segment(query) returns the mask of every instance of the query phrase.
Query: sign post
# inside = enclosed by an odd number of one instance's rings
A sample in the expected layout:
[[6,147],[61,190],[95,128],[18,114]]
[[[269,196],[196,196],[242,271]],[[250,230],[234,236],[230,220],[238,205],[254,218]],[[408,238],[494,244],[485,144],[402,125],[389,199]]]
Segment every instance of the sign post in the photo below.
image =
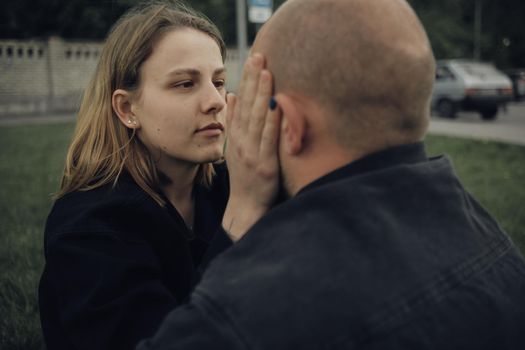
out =
[[239,77],[242,76],[242,68],[247,56],[247,39],[246,16],[246,0],[236,0],[236,6],[237,28],[237,37],[238,59],[238,71]]
[[257,29],[265,22],[269,19],[273,11],[273,0],[236,0],[237,28],[237,43],[239,59],[239,65],[238,69],[239,77],[242,76],[242,68],[247,56],[247,33],[246,10],[247,1],[249,6],[248,11],[249,21],[256,24]]
[[265,23],[271,16],[273,11],[273,0],[248,0],[249,5],[249,9],[248,14],[250,22],[254,23],[259,24]]

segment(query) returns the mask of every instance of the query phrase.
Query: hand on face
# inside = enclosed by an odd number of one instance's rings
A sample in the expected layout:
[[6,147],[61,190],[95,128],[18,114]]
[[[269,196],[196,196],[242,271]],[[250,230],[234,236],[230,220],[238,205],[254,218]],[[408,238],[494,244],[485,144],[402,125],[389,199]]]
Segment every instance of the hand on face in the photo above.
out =
[[230,180],[230,196],[223,220],[223,226],[234,241],[240,239],[253,224],[271,207],[275,200],[278,192],[279,186],[278,140],[280,128],[280,112],[278,108],[270,109],[269,105],[272,94],[272,77],[269,71],[265,70],[264,58],[260,54],[256,54],[247,60],[240,85],[238,98],[232,94],[228,95],[227,132],[227,144],[225,156],[228,165]]

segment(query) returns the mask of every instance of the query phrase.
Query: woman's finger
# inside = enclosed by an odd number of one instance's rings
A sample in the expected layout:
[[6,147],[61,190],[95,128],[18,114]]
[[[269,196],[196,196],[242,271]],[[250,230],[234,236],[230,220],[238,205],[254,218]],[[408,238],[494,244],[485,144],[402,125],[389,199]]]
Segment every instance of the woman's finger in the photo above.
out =
[[238,95],[241,99],[243,94],[245,82],[248,74],[248,68],[251,63],[251,57],[248,57],[244,63],[243,67],[241,81],[240,79],[238,90]]
[[276,103],[273,97],[270,103],[273,108],[268,109],[265,120],[264,128],[262,132],[261,140],[260,153],[261,160],[277,159],[278,151],[279,139],[281,124],[281,111],[279,107]]
[[257,93],[252,107],[251,116],[248,125],[248,137],[255,143],[260,147],[260,140],[269,106],[269,102],[272,92],[272,77],[269,71],[264,70],[260,73]]
[[239,98],[239,103],[240,101],[238,120],[241,130],[246,133],[248,130],[249,121],[251,117],[252,107],[257,93],[259,82],[259,76],[264,64],[264,60],[261,54],[256,54],[251,57],[250,63],[246,67],[247,73],[245,77],[243,78],[244,82],[242,94]]

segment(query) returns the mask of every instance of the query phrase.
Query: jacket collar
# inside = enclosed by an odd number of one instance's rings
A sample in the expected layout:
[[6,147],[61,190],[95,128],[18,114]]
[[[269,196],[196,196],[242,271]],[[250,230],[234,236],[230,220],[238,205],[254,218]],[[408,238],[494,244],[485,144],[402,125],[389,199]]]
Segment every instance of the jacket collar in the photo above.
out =
[[302,188],[297,195],[331,182],[369,172],[385,169],[396,165],[405,164],[410,164],[427,161],[428,160],[423,142],[415,143],[392,147],[369,155],[352,162],[321,177]]

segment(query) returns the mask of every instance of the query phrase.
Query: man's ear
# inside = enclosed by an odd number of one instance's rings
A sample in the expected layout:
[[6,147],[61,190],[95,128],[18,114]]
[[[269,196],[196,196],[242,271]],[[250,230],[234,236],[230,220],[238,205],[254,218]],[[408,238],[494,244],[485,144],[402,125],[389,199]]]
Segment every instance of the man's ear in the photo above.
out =
[[291,155],[296,155],[302,151],[303,147],[303,142],[306,130],[306,119],[298,100],[292,96],[280,93],[275,96],[275,99],[279,108],[281,109],[282,115],[280,141],[283,145],[286,152]]
[[134,114],[132,110],[132,98],[131,94],[127,91],[122,89],[118,89],[113,92],[112,97],[112,106],[113,110],[118,117],[122,124],[131,129],[139,129],[139,122]]

